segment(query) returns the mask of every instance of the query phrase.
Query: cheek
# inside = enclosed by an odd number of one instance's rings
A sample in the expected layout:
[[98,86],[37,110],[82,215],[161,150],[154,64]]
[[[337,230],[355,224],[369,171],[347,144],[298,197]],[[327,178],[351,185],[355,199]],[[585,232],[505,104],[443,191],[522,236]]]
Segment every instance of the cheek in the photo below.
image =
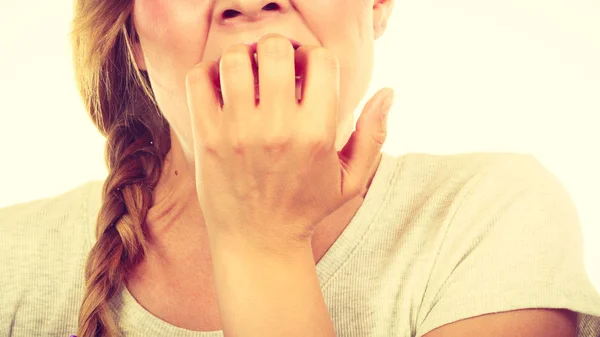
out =
[[208,1],[186,0],[137,0],[134,5],[134,17],[136,28],[142,39],[161,46],[162,50],[170,50],[174,53],[180,53],[184,52],[185,47],[194,46],[201,42],[204,42],[206,29],[207,19]]
[[142,40],[160,40],[165,34],[167,19],[165,3],[163,0],[135,0],[133,11],[133,16],[135,24],[135,27]]
[[201,58],[206,40],[208,10],[210,5],[209,1],[185,0],[136,0],[133,13],[135,25],[141,40],[144,54],[147,61],[147,67],[153,77],[164,85],[172,85],[174,81],[180,82],[185,75]]

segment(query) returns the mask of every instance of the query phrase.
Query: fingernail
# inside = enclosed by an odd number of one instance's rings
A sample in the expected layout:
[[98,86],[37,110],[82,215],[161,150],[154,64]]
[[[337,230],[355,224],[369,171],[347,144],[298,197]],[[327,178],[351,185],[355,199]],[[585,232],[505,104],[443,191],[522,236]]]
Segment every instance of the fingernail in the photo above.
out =
[[390,94],[387,95],[383,101],[381,105],[381,110],[382,114],[387,115],[389,112],[394,101],[394,91],[391,91]]
[[381,115],[383,126],[383,127],[387,127],[389,112],[393,103],[394,99],[394,93],[393,91],[385,97],[382,102],[381,107]]

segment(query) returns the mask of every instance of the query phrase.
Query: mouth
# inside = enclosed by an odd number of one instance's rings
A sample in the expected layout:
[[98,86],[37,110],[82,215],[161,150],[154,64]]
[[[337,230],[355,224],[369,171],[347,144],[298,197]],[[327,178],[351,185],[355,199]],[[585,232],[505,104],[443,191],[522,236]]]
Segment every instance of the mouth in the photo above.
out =
[[[257,47],[258,41],[254,41],[256,42],[246,42],[243,44],[249,45],[252,52],[253,53],[255,62],[259,62],[257,60]],[[288,39],[292,45],[295,52],[299,47],[303,46],[298,41],[288,38]],[[222,56],[222,55],[216,60],[217,64],[221,64],[220,63]]]
[[[253,66],[255,71],[257,71],[258,64],[257,45],[258,41],[253,42],[246,42],[243,44],[249,45],[250,49],[253,54],[254,60]],[[293,47],[295,51],[302,46],[298,41],[288,38]],[[299,86],[302,76],[295,74],[296,86]],[[217,90],[221,93],[220,80],[220,76],[218,76],[217,85]],[[254,83],[256,88],[258,86],[258,79],[255,77]],[[219,65],[222,57],[222,54],[217,60],[217,65]]]

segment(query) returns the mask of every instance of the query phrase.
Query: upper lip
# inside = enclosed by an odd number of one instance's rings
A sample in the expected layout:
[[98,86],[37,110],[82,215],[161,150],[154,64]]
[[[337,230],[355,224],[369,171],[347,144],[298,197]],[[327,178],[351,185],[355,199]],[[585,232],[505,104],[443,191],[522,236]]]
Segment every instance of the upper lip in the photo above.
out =
[[[253,53],[256,53],[257,51],[257,46],[258,40],[257,40],[253,42],[247,42],[243,43],[249,45]],[[297,41],[293,39],[285,37],[290,41],[295,50],[299,48],[299,47],[303,45]],[[219,64],[222,57],[222,54],[218,57],[217,64]]]

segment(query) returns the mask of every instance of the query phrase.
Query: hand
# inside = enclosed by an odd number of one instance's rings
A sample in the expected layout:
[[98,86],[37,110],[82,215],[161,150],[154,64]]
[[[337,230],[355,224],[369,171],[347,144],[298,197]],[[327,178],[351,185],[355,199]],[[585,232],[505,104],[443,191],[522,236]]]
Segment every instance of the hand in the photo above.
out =
[[[256,103],[252,62],[254,58],[249,45],[235,45],[222,55],[220,69],[216,62],[199,63],[186,76],[186,86],[194,140],[195,172],[198,199],[203,212],[209,237],[239,238],[257,248],[272,250],[288,249],[296,245],[310,243],[316,225],[327,216],[364,191],[369,175],[381,156],[381,148],[386,138],[385,111],[381,111],[381,105],[391,89],[381,90],[367,103],[357,123],[356,129],[341,152],[336,151],[335,146],[338,116],[339,66],[336,58],[325,48],[313,46],[302,46],[296,51],[287,39],[277,34],[267,34],[259,41],[257,47],[260,102]],[[305,77],[302,101],[298,102],[295,95],[295,70]],[[215,86],[220,76],[223,106]]]

